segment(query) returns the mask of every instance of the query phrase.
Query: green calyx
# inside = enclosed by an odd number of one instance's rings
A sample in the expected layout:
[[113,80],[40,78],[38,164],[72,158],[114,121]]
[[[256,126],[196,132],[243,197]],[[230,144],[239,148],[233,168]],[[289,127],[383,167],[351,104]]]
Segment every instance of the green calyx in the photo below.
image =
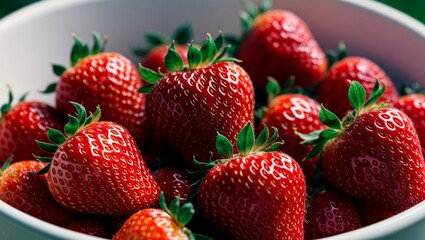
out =
[[163,191],[160,194],[160,206],[162,210],[169,214],[172,218],[179,226],[188,237],[192,240],[206,240],[211,238],[198,234],[193,234],[190,230],[185,227],[192,219],[195,213],[195,209],[192,203],[188,202],[181,205],[180,197],[178,196],[171,202],[169,206],[166,205],[165,197]]
[[252,27],[253,23],[257,16],[271,9],[272,4],[272,0],[264,0],[257,6],[252,2],[248,0],[242,0],[243,6],[245,10],[240,13],[241,22],[242,26],[242,38],[244,38],[250,31]]
[[145,57],[149,51],[158,46],[166,44],[169,45],[174,41],[175,44],[184,45],[190,42],[193,36],[192,28],[189,23],[184,23],[178,27],[172,34],[171,39],[166,36],[153,32],[145,32],[145,39],[148,47],[143,48],[137,47],[133,49],[133,53],[137,56],[141,57]]
[[[95,55],[104,52],[105,46],[106,46],[107,38],[103,38],[96,32],[92,32],[93,38],[93,45],[91,49],[87,44],[83,42],[73,33],[74,43],[72,47],[70,57],[71,67],[75,66],[78,62],[78,61],[91,55]],[[62,65],[52,63],[52,69],[53,73],[58,77],[59,77],[66,71],[66,67]],[[48,85],[44,90],[40,91],[41,93],[46,94],[52,93],[56,91],[57,82]]]
[[11,164],[13,160],[13,156],[9,156],[11,157],[8,157],[6,161],[5,161],[1,167],[0,172],[0,177],[1,177],[3,173]]
[[[65,135],[60,131],[55,129],[49,128],[47,132],[47,135],[50,142],[44,142],[36,140],[37,145],[43,150],[48,153],[54,154],[62,144],[66,142],[66,140],[77,133],[81,129],[92,123],[99,121],[101,115],[101,111],[99,107],[97,107],[95,113],[91,114],[87,116],[86,108],[80,104],[73,102],[69,103],[73,104],[77,111],[77,117],[69,115],[69,122],[65,125],[64,130]],[[52,159],[52,157],[45,157],[34,155],[35,159],[48,164],[47,166],[35,174],[44,174],[49,170]]]
[[347,48],[344,42],[339,42],[338,49],[337,51],[331,50],[327,50],[326,53],[327,58],[328,62],[328,69],[335,63],[343,59],[347,56]]
[[402,85],[404,86],[402,86],[400,91],[400,95],[403,96],[414,94],[425,94],[425,90],[423,89],[419,83],[415,83],[411,86]]
[[[221,32],[216,39],[212,39],[211,35],[207,33],[207,39],[199,50],[192,42],[189,46],[188,52],[187,54],[188,64],[184,65],[181,55],[177,52],[173,43],[171,44],[165,57],[164,63],[165,67],[168,72],[177,72],[190,70],[205,67],[219,62],[240,61],[234,58],[229,58],[225,57],[227,51],[229,46],[225,47],[220,51],[224,42],[224,38]],[[150,83],[140,88],[138,92],[146,93],[150,93],[153,87],[161,78],[166,75],[159,70],[157,71],[143,67],[145,66],[140,65],[139,70],[142,77],[145,80]]]
[[315,146],[305,158],[306,159],[313,158],[317,156],[321,153],[327,142],[341,135],[346,128],[360,115],[375,108],[375,104],[385,91],[385,84],[381,88],[377,79],[371,94],[367,100],[366,97],[366,93],[364,88],[358,81],[351,81],[348,92],[348,96],[350,103],[354,109],[346,115],[342,121],[337,116],[322,105],[319,113],[319,117],[322,123],[328,127],[327,129],[315,131],[309,134],[297,133],[304,140],[301,144]]
[[[12,107],[12,104],[14,97],[12,92],[9,87],[8,100],[8,102],[4,104],[0,107],[0,111],[1,115],[2,116],[8,112],[9,112]],[[28,94],[27,92],[20,97],[18,101],[19,103],[25,101],[26,98]]]

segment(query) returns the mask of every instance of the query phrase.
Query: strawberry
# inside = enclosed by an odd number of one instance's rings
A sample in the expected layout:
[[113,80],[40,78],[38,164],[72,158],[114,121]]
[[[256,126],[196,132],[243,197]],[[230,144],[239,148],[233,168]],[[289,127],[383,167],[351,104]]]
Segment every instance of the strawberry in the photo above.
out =
[[333,189],[325,189],[320,192],[311,199],[306,215],[305,222],[305,238],[306,240],[322,238],[354,230],[360,228],[361,224],[359,214],[354,204],[348,197]]
[[363,226],[367,226],[381,221],[391,217],[395,215],[394,214],[390,212],[384,210],[379,206],[362,201],[358,201],[358,202],[356,206],[358,210],[362,225]]
[[0,172],[0,200],[23,212],[40,219],[59,226],[64,226],[70,222],[76,217],[76,213],[65,208],[56,202],[50,193],[47,185],[46,174],[36,175],[31,173],[39,171],[45,167],[45,164],[34,160],[23,160],[9,165],[11,158],[8,159],[10,160],[6,162]]
[[[260,126],[264,124],[270,127],[274,127],[278,130],[279,136],[278,140],[285,143],[278,149],[288,154],[298,162],[302,168],[304,164],[308,169],[310,164],[314,170],[314,160],[307,160],[303,163],[303,159],[308,155],[312,147],[301,144],[302,139],[297,133],[302,133],[307,134],[311,132],[325,128],[326,126],[320,122],[319,116],[320,106],[315,100],[302,94],[294,93],[279,94],[282,90],[276,80],[270,80],[267,86],[270,101],[263,117],[260,122]],[[312,180],[312,175],[311,171],[306,169],[308,171],[305,171],[308,180]]]
[[417,93],[411,94],[400,97],[394,104],[394,107],[400,110],[406,114],[412,121],[416,130],[418,135],[421,142],[421,146],[425,155],[425,95]]
[[124,215],[133,213],[144,208],[155,206],[159,196],[159,188],[148,169],[141,155],[133,138],[125,128],[113,122],[99,121],[101,108],[97,108],[95,113],[88,116],[84,107],[78,103],[73,103],[77,110],[77,117],[70,116],[70,121],[64,128],[65,135],[54,129],[48,129],[48,136],[51,142],[37,142],[43,150],[54,154],[53,158],[35,156],[38,160],[48,162],[48,166],[39,172],[48,172],[47,179],[48,186],[54,198],[65,207],[82,213],[108,215]]
[[285,153],[276,151],[280,143],[273,143],[278,136],[276,128],[272,137],[269,141],[269,132],[266,126],[256,140],[249,121],[238,135],[237,146],[239,153],[234,154],[232,144],[229,139],[220,134],[217,135],[216,147],[222,158],[210,163],[198,163],[207,168],[211,168],[199,185],[199,208],[205,218],[228,235],[232,239],[303,239],[303,226],[306,196],[306,186],[302,170],[294,159]]
[[161,191],[160,204],[162,209],[156,209],[150,208],[141,210],[130,217],[124,224],[118,232],[113,238],[113,240],[127,240],[134,239],[145,240],[182,239],[210,239],[208,238],[197,234],[193,234],[188,228],[184,227],[192,218],[195,211],[193,205],[190,203],[186,203],[180,207],[180,201],[178,197],[170,203],[169,208],[166,205],[164,196]]
[[16,105],[12,105],[13,97],[12,92],[9,92],[9,102],[5,104],[1,107],[0,129],[0,165],[3,160],[13,155],[14,161],[33,159],[32,153],[39,154],[44,153],[38,147],[35,141],[37,139],[45,141],[47,137],[46,133],[48,128],[63,128],[65,122],[54,108],[45,103],[38,101],[25,101],[25,94]]
[[308,157],[312,157],[318,154],[321,155],[323,177],[339,190],[351,196],[372,204],[379,205],[383,210],[398,213],[409,208],[425,199],[425,165],[418,136],[411,121],[405,113],[393,108],[381,107],[373,105],[385,91],[385,86],[380,88],[377,80],[370,96],[366,102],[366,91],[359,82],[352,81],[348,92],[349,100],[354,109],[341,121],[338,117],[323,106],[319,114],[321,121],[329,127],[324,130],[315,132],[308,136],[303,136],[305,143],[315,145]]
[[[390,104],[390,105],[396,101],[398,97],[397,91],[393,83],[384,71],[375,63],[368,59],[361,57],[347,57],[333,64],[316,90],[316,100],[327,108],[341,118],[351,110],[351,106],[346,94],[350,85],[350,80],[359,82],[366,89],[366,95],[369,96],[373,89],[376,78],[385,85],[386,89],[382,96],[378,101]],[[338,102],[334,100],[338,98]]]
[[175,30],[170,39],[168,37],[160,35],[156,33],[150,32],[145,32],[145,38],[148,45],[146,48],[137,48],[133,50],[135,54],[142,58],[141,64],[147,68],[156,70],[160,71],[164,73],[168,72],[165,66],[164,61],[166,55],[170,44],[174,43],[175,49],[181,56],[184,64],[187,64],[187,58],[188,44],[192,39],[192,27],[188,24],[182,24]]
[[160,189],[164,194],[166,202],[169,203],[179,195],[181,203],[185,202],[191,191],[190,184],[191,186],[192,181],[186,172],[183,171],[176,168],[170,167],[162,167],[152,172],[154,178],[158,184]]
[[255,87],[264,89],[269,76],[282,80],[288,79],[291,75],[295,75],[295,84],[304,87],[312,86],[319,82],[327,67],[327,60],[325,54],[316,41],[305,22],[295,14],[289,11],[283,10],[270,10],[270,1],[265,1],[257,8],[247,1],[246,6],[247,12],[243,12],[241,15],[243,27],[242,39],[237,53],[237,57],[242,60],[241,65],[248,72],[251,77]]
[[103,238],[109,238],[109,235],[107,225],[103,218],[96,217],[98,218],[90,217],[81,217],[83,218],[76,219],[65,226],[67,229],[82,233],[93,236],[95,236]]
[[133,136],[138,144],[142,143],[145,139],[147,134],[147,129],[145,107],[145,95],[136,92],[142,85],[137,68],[125,57],[117,53],[111,52],[103,53],[104,47],[98,34],[94,33],[94,45],[92,50],[90,51],[88,46],[76,37],[71,56],[71,67],[67,69],[62,66],[54,64],[53,69],[54,73],[59,77],[59,81],[50,85],[44,92],[48,93],[56,90],[56,104],[58,109],[64,117],[74,113],[74,109],[70,101],[77,102],[85,105],[89,111],[94,112],[97,106],[102,107],[104,114],[104,120],[118,123],[127,129]]
[[234,142],[237,134],[247,121],[253,121],[253,110],[254,104],[252,83],[247,73],[238,65],[232,62],[232,59],[222,58],[227,48],[217,55],[217,51],[221,48],[224,36],[220,35],[215,41],[209,36],[200,50],[191,44],[188,51],[188,65],[184,65],[182,59],[172,44],[165,59],[165,66],[170,73],[166,74],[155,72],[142,66],[141,71],[142,77],[153,84],[144,86],[140,91],[149,93],[147,102],[148,116],[150,122],[153,126],[172,146],[178,150],[189,165],[194,167],[192,159],[194,155],[202,162],[208,162],[212,151],[216,157],[213,137],[218,131],[223,133]]

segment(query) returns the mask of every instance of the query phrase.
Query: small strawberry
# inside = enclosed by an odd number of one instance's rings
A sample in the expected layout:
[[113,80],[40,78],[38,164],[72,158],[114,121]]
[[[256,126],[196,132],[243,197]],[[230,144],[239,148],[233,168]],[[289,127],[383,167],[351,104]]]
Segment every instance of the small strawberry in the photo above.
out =
[[374,104],[385,91],[385,84],[381,89],[377,80],[372,92],[366,102],[366,91],[359,82],[352,81],[348,92],[349,100],[354,109],[341,122],[338,117],[323,106],[319,115],[321,120],[328,128],[303,137],[306,144],[316,145],[308,157],[320,154],[322,161],[322,175],[339,190],[351,196],[380,206],[383,210],[398,213],[411,207],[425,199],[425,165],[418,136],[411,121],[405,113],[393,108],[379,107]]
[[45,141],[47,140],[47,135],[46,135],[48,128],[63,128],[65,123],[58,112],[52,107],[45,103],[37,101],[25,101],[25,94],[16,105],[12,105],[13,97],[12,92],[9,92],[9,102],[5,104],[1,107],[0,127],[0,165],[3,160],[13,155],[14,161],[33,159],[32,154],[40,154],[44,152],[40,149],[39,149],[35,141],[37,139]]
[[319,82],[327,67],[327,60],[325,54],[316,41],[305,22],[292,12],[284,10],[270,10],[270,1],[265,0],[257,9],[253,4],[246,1],[246,6],[247,12],[241,13],[243,27],[242,39],[238,50],[237,57],[242,60],[241,65],[249,74],[253,80],[254,86],[264,89],[269,76],[282,80],[288,79],[291,75],[295,75],[295,84],[304,87],[312,86]]
[[192,29],[190,24],[182,24],[175,30],[171,37],[171,39],[165,36],[160,35],[156,33],[150,32],[145,32],[145,38],[148,46],[145,48],[137,48],[133,50],[135,54],[142,58],[141,64],[145,67],[151,69],[160,71],[166,74],[167,70],[164,63],[165,57],[168,51],[168,48],[170,44],[174,43],[175,50],[179,53],[182,58],[184,64],[187,64],[187,52],[189,47],[188,44],[192,39]]
[[421,146],[425,155],[425,95],[421,93],[413,93],[411,94],[405,95],[401,97],[394,103],[394,107],[400,110],[406,114],[412,121],[414,125],[418,135],[421,142]]
[[34,160],[23,160],[9,165],[11,158],[3,165],[3,167],[0,173],[0,200],[21,211],[40,219],[59,226],[64,226],[70,222],[76,217],[76,213],[65,208],[56,202],[50,193],[47,185],[46,174],[36,175],[31,173],[39,171],[45,167],[45,164]]
[[154,209],[150,208],[141,210],[130,217],[124,224],[118,232],[113,238],[113,240],[128,240],[132,239],[147,240],[184,239],[188,239],[192,240],[197,239],[199,240],[210,239],[204,236],[192,233],[185,225],[190,222],[195,212],[193,205],[190,203],[186,203],[181,206],[179,198],[177,198],[170,203],[169,207],[166,205],[164,196],[161,191],[160,204],[162,209]]
[[305,239],[307,240],[327,237],[361,228],[361,224],[359,214],[353,202],[345,195],[333,189],[324,189],[312,198],[307,209],[305,221]]
[[253,110],[254,104],[252,83],[247,73],[238,65],[232,62],[232,59],[222,58],[226,52],[226,47],[221,53],[216,55],[223,43],[223,37],[221,34],[215,41],[209,36],[200,51],[192,44],[188,51],[188,65],[184,65],[181,57],[176,51],[172,44],[165,58],[165,67],[171,73],[165,74],[155,72],[142,66],[141,71],[142,77],[153,84],[144,86],[140,91],[149,92],[147,104],[149,121],[158,132],[174,147],[179,151],[188,164],[194,166],[192,159],[195,155],[201,162],[208,162],[211,152],[217,155],[214,151],[214,140],[210,137],[215,135],[218,131],[223,133],[234,143],[237,134],[243,126],[242,122],[253,121]]
[[[385,85],[386,89],[382,96],[378,101],[390,104],[394,103],[398,97],[397,91],[393,83],[384,71],[375,63],[368,59],[361,57],[347,57],[333,64],[323,79],[316,90],[316,100],[327,108],[341,118],[351,110],[351,106],[346,94],[350,85],[350,81],[346,79],[359,82],[366,89],[366,95],[369,96],[373,89],[376,78]],[[335,99],[339,99],[336,102]]]
[[216,144],[217,150],[223,158],[209,163],[198,163],[207,168],[211,168],[199,185],[199,209],[207,219],[224,232],[232,239],[303,239],[303,226],[306,196],[306,187],[304,177],[300,167],[293,158],[284,153],[276,151],[281,143],[273,143],[277,136],[276,128],[272,137],[269,141],[269,132],[266,126],[255,141],[251,123],[247,123],[238,136],[237,141],[238,154],[234,154],[232,143],[224,135],[218,134]]
[[364,201],[357,201],[359,202],[355,204],[358,210],[361,221],[363,227],[366,226],[376,223],[396,215],[392,213],[384,210],[378,205],[369,203]]
[[186,201],[187,197],[190,195],[191,191],[190,185],[192,184],[192,181],[186,172],[183,171],[176,168],[170,167],[162,167],[152,172],[154,178],[158,184],[160,189],[164,194],[167,205],[174,199],[179,196],[182,203]]
[[[285,143],[278,149],[281,151],[286,153],[296,160],[301,166],[305,165],[308,169],[310,164],[312,169],[314,169],[315,160],[303,160],[311,150],[312,147],[301,144],[302,139],[297,133],[307,134],[317,130],[323,129],[327,126],[320,122],[319,116],[320,106],[314,99],[304,95],[296,93],[288,93],[280,94],[282,90],[276,80],[270,79],[267,88],[270,101],[260,122],[260,131],[261,129],[261,125],[265,124],[269,127],[274,127],[278,130],[279,136],[278,141],[282,141]],[[309,169],[304,170],[308,180],[312,180],[312,174]]]
[[74,113],[74,108],[70,102],[77,102],[85,105],[90,112],[94,112],[97,106],[101,107],[104,113],[103,117],[105,121],[110,121],[115,122],[125,127],[133,136],[138,144],[145,140],[147,128],[145,108],[145,95],[136,92],[142,85],[137,68],[125,57],[117,53],[111,52],[103,53],[104,47],[98,34],[94,33],[94,44],[91,51],[87,44],[81,42],[78,38],[74,36],[75,42],[71,54],[71,67],[67,69],[62,66],[54,64],[53,69],[54,73],[59,77],[59,81],[50,85],[44,92],[49,93],[56,90],[56,104],[58,109],[64,117]]
[[98,218],[92,217],[81,217],[83,218],[76,219],[71,222],[64,227],[67,228],[67,229],[82,233],[93,236],[95,236],[103,238],[109,238],[109,235],[107,225],[103,218],[96,217]]
[[48,136],[51,143],[37,141],[38,145],[45,151],[54,154],[53,158],[35,156],[38,160],[49,163],[40,173],[48,171],[47,180],[48,186],[54,198],[65,207],[82,213],[108,215],[124,215],[133,213],[144,208],[155,206],[159,196],[159,188],[148,169],[141,155],[133,138],[125,128],[113,122],[99,121],[101,108],[97,108],[96,112],[87,117],[85,108],[81,104],[73,103],[77,110],[77,117],[69,116],[70,121],[64,128],[65,135],[54,129],[48,129]]

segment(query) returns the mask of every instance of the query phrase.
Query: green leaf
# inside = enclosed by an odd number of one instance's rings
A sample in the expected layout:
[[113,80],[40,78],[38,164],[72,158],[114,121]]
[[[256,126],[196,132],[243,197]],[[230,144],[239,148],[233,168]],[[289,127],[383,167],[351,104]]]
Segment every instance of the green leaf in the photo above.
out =
[[283,145],[283,142],[276,142],[274,143],[268,148],[263,151],[267,152],[270,152],[277,151],[280,146]]
[[234,157],[233,156],[233,148],[232,144],[229,140],[229,139],[219,133],[217,133],[216,144],[216,148],[219,155],[226,159]]
[[344,42],[339,42],[338,53],[337,60],[339,61],[343,59],[347,56],[347,48]]
[[257,6],[256,6],[249,0],[242,0],[243,7],[245,8],[247,15],[248,13],[253,20],[257,15],[258,13],[258,9]]
[[195,239],[196,240],[212,240],[214,239],[207,236],[200,234],[195,234],[197,233],[193,234],[193,236]]
[[248,122],[242,129],[238,135],[236,142],[237,148],[240,154],[244,156],[247,156],[251,151],[253,147],[254,143],[254,138],[255,138],[253,130],[250,122]]
[[384,84],[383,83],[382,87],[379,87],[379,81],[380,80],[376,79],[374,87],[371,94],[369,98],[365,104],[365,106],[369,106],[377,102],[378,100],[382,95],[385,92],[386,88]]
[[190,222],[193,217],[195,210],[192,203],[186,203],[180,208],[177,214],[177,220],[180,225],[180,226],[184,226]]
[[329,128],[330,129],[326,129],[322,131],[321,130],[320,136],[321,138],[326,139],[332,139],[340,135],[341,134],[341,130],[337,130]]
[[163,74],[158,73],[151,69],[144,67],[141,64],[139,67],[139,71],[143,79],[144,80],[150,83],[154,84],[158,82],[163,76]]
[[207,39],[206,41],[201,48],[202,61],[203,63],[207,63],[211,62],[214,58],[217,52],[216,46],[210,34],[207,34]]
[[75,41],[71,51],[71,66],[75,66],[75,65],[79,60],[89,56],[90,52],[90,50],[87,44],[82,43],[82,42],[75,34],[74,37],[74,41]]
[[260,133],[255,141],[255,143],[254,145],[256,148],[261,147],[266,143],[269,137],[269,130],[266,124],[263,123],[263,129]]
[[215,39],[214,41],[216,49],[217,49],[217,52],[223,45],[224,41],[224,37],[222,33],[223,32],[219,32],[219,34]]
[[93,55],[97,55],[95,54],[101,53],[103,52],[106,44],[106,41],[103,41],[102,37],[96,32],[94,32],[96,31],[92,32],[93,38],[93,45],[91,53]]
[[267,146],[275,142],[277,139],[279,135],[278,136],[278,131],[276,127],[272,127],[273,131],[273,135],[272,136],[264,145],[265,146]]
[[178,214],[180,206],[180,198],[178,195],[176,198],[172,200],[169,206],[170,213],[172,216],[176,216]]
[[58,145],[62,144],[66,141],[66,137],[63,134],[63,133],[55,129],[51,128],[49,128],[47,133],[49,140],[55,144],[59,144]]
[[322,105],[321,106],[321,110],[319,113],[319,117],[322,123],[331,128],[336,129],[342,129],[342,124],[338,117],[333,113],[327,109]]
[[242,27],[242,39],[246,37],[249,33],[250,32],[253,21],[253,20],[247,12],[244,11],[240,13],[241,23]]
[[152,90],[155,85],[156,84],[147,84],[138,89],[139,94],[140,93],[144,93],[147,94],[151,93]]
[[141,58],[145,57],[150,50],[149,48],[137,47],[132,47],[132,53],[137,56],[139,57],[143,57]]
[[175,44],[172,44],[167,53],[165,57],[164,64],[166,69],[170,72],[172,72],[181,71],[183,67],[183,60],[179,53],[175,50],[174,45]]
[[0,171],[0,175],[1,177],[1,173],[5,171],[11,164],[11,163],[13,160],[13,156],[9,156],[3,164]]
[[202,57],[201,51],[197,48],[191,43],[188,50],[188,56],[187,54],[188,64],[190,69],[194,69],[201,63]]
[[356,81],[352,81],[350,84],[350,86],[348,92],[348,97],[351,105],[352,105],[356,112],[356,114],[360,113],[365,103],[366,96],[366,92],[364,88],[360,83]]
[[69,122],[65,125],[64,130],[64,131],[67,136],[71,136],[75,134],[78,130],[80,126],[79,125],[79,121],[76,117],[69,115]]
[[43,150],[46,152],[51,153],[55,153],[57,151],[58,147],[58,146],[59,145],[45,142],[43,142],[36,140],[37,145]]
[[96,122],[98,122],[100,120],[101,116],[101,109],[98,104],[98,106],[96,108],[95,113],[91,116],[93,116],[91,120],[88,119],[90,118],[87,118],[84,124],[84,126],[86,126],[91,123]]
[[171,40],[168,38],[157,33],[153,32],[147,32],[149,31],[145,32],[145,37],[147,44],[150,48],[153,48],[160,45],[167,44],[171,43]]
[[29,92],[27,92],[23,94],[18,100],[19,104],[20,103],[25,101],[27,96],[28,96]]
[[57,85],[56,81],[55,83],[52,83],[47,86],[45,90],[42,90],[41,93],[46,94],[47,94],[55,92]]
[[331,50],[327,50],[326,53],[327,60],[328,64],[328,69],[336,62],[338,57],[337,58],[337,53],[335,51]]
[[41,162],[48,163],[52,161],[52,157],[44,157],[36,155],[33,154],[33,157],[37,160]]
[[228,58],[223,58],[227,52],[230,47],[231,46],[227,46],[224,48],[223,49],[218,56],[217,55],[213,61],[213,63],[215,63],[225,61],[230,59]]
[[266,87],[266,92],[268,95],[269,102],[276,96],[281,93],[281,88],[277,80],[271,77],[267,77],[268,81]]
[[324,147],[328,141],[328,139],[322,139],[322,141],[319,141],[313,148],[309,153],[304,159],[308,159],[313,158],[317,156],[322,152]]
[[320,135],[323,130],[317,130],[310,133],[306,134],[305,134],[298,132],[296,132],[299,137],[300,137],[306,142],[317,140],[320,136]]
[[8,94],[9,98],[7,103],[2,105],[0,109],[2,115],[8,112],[11,108],[11,107],[13,100],[13,94],[11,90],[9,90]]
[[78,126],[83,126],[86,119],[86,110],[84,106],[78,103],[74,102],[70,102],[76,109],[77,110]]
[[43,168],[39,171],[34,173],[31,174],[40,175],[45,174],[49,171],[51,164],[51,162],[49,163]]
[[175,42],[175,43],[183,45],[189,43],[192,39],[192,29],[190,24],[189,23],[185,23],[181,25],[175,30],[175,31],[172,36]]
[[265,12],[271,9],[272,5],[272,1],[270,0],[263,0],[260,4],[258,8],[258,14],[264,13]]
[[163,190],[162,192],[161,190],[160,195],[159,201],[161,209],[168,213],[169,214],[170,214],[170,210],[168,208],[166,204],[165,196]]
[[59,77],[66,71],[66,68],[64,66],[56,64],[52,64],[52,69],[55,75]]
[[260,108],[255,111],[254,114],[255,118],[259,120],[263,119],[265,115],[267,112],[268,108],[264,106]]

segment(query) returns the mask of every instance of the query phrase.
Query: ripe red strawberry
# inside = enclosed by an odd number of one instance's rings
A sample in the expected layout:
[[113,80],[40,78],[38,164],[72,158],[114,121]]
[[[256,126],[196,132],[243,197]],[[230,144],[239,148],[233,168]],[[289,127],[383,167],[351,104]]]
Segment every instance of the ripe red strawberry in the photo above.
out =
[[400,97],[394,104],[394,107],[400,110],[406,114],[412,121],[419,137],[424,154],[425,154],[425,95],[416,93],[418,94],[411,94]]
[[382,96],[378,101],[378,103],[382,102],[392,104],[397,100],[398,94],[394,84],[384,71],[376,64],[370,60],[362,57],[347,57],[335,63],[329,70],[319,85],[316,91],[317,96],[316,100],[327,108],[341,118],[345,116],[346,113],[352,109],[346,94],[350,85],[350,80],[359,82],[366,89],[366,95],[369,96],[373,89],[376,78],[385,85],[386,89]]
[[190,195],[191,191],[190,185],[192,184],[192,181],[186,172],[183,171],[176,168],[170,167],[162,167],[152,172],[154,178],[158,184],[160,189],[164,194],[167,205],[174,199],[179,196],[182,203],[186,201],[187,197]]
[[85,108],[77,103],[73,103],[78,113],[77,117],[70,116],[70,121],[65,127],[65,135],[54,129],[48,129],[48,136],[52,143],[37,142],[43,150],[54,154],[53,158],[36,156],[38,160],[48,162],[48,166],[40,172],[48,171],[47,180],[48,186],[54,198],[60,203],[70,209],[85,213],[108,215],[120,215],[131,214],[141,209],[154,206],[158,202],[159,188],[148,169],[130,133],[123,127],[113,122],[99,121],[100,115],[100,107],[94,114],[87,117]]
[[378,205],[369,203],[363,201],[359,201],[356,205],[356,206],[358,210],[362,225],[363,226],[367,226],[381,221],[391,217],[395,215],[394,214],[384,210]]
[[180,56],[171,45],[165,60],[166,69],[171,72],[166,75],[141,67],[141,72],[144,79],[151,81],[155,85],[147,85],[139,91],[149,92],[147,104],[149,121],[160,134],[174,147],[179,151],[188,164],[193,165],[192,157],[196,156],[200,161],[205,162],[209,161],[211,152],[214,152],[214,139],[210,137],[215,135],[217,131],[223,132],[233,143],[244,122],[253,121],[253,110],[254,104],[252,83],[248,75],[239,65],[222,58],[227,48],[217,56],[217,52],[223,42],[223,37],[221,34],[214,42],[209,34],[207,40],[200,50],[191,45],[188,51],[188,66],[184,65]]
[[151,209],[153,208],[144,209],[132,215],[124,224],[118,232],[113,238],[113,240],[128,240],[132,239],[147,240],[181,239],[210,239],[197,234],[193,234],[185,225],[190,222],[195,211],[193,206],[190,202],[185,204],[180,207],[180,202],[178,198],[171,203],[169,207],[166,206],[165,199],[161,191],[161,196],[160,201],[162,209]]
[[148,32],[145,33],[145,37],[147,44],[147,48],[137,48],[133,50],[135,54],[142,58],[141,63],[144,67],[155,70],[159,70],[164,73],[168,72],[165,66],[164,61],[166,55],[170,44],[174,43],[175,49],[181,56],[184,64],[187,64],[187,52],[189,47],[188,44],[192,39],[192,30],[190,24],[183,24],[175,30],[170,39],[168,37],[160,35],[156,33]]
[[307,134],[324,128],[327,126],[320,122],[319,116],[320,106],[314,99],[304,95],[296,93],[290,93],[278,95],[281,90],[277,82],[272,79],[268,84],[270,102],[263,117],[260,122],[260,131],[263,123],[269,127],[274,127],[278,130],[279,136],[278,140],[285,143],[278,149],[281,151],[286,153],[296,160],[303,168],[305,164],[307,172],[303,170],[306,175],[308,180],[312,180],[316,160],[303,160],[311,150],[312,147],[301,144],[302,138],[297,134],[300,133]]
[[35,141],[35,139],[46,141],[47,137],[46,133],[48,128],[57,128],[62,129],[64,125],[64,121],[56,110],[52,107],[45,103],[37,101],[26,101],[24,95],[16,105],[12,105],[13,96],[11,92],[9,92],[9,102],[5,104],[1,107],[0,129],[0,165],[2,161],[13,155],[14,161],[33,159],[32,154],[40,154],[44,152],[40,149],[39,149]]
[[276,128],[272,139],[268,140],[269,135],[268,128],[265,127],[256,140],[250,123],[248,123],[238,136],[237,143],[239,153],[233,154],[232,142],[219,133],[216,144],[218,152],[222,155],[222,158],[211,163],[203,163],[202,165],[212,168],[203,179],[199,187],[199,209],[210,222],[234,239],[303,239],[303,226],[306,196],[306,187],[304,177],[300,167],[293,158],[284,153],[276,151],[280,143],[273,143],[277,136]]
[[46,174],[39,175],[35,175],[32,173],[39,171],[45,167],[45,164],[34,160],[25,160],[18,162],[16,162],[9,166],[10,160],[5,164],[0,172],[0,200],[21,211],[40,219],[59,226],[64,226],[70,222],[76,217],[76,213],[65,208],[56,202],[50,193],[48,187],[47,187]]
[[354,108],[341,123],[336,115],[323,107],[319,117],[329,128],[319,132],[315,132],[306,139],[306,144],[316,144],[309,156],[317,155],[321,152],[322,159],[323,175],[329,182],[343,192],[354,197],[380,206],[383,210],[398,213],[409,208],[425,199],[425,165],[418,136],[410,119],[402,111],[392,108],[380,108],[373,105],[385,90],[385,86],[380,89],[377,81],[369,98],[366,103],[366,91],[359,82],[352,82],[348,93],[350,102]]
[[70,114],[74,114],[74,108],[69,101],[77,102],[85,105],[89,112],[94,112],[97,106],[101,107],[104,113],[102,118],[106,121],[110,121],[115,122],[125,127],[132,135],[139,144],[145,140],[147,128],[145,109],[145,95],[136,92],[142,85],[137,68],[125,57],[117,53],[112,52],[102,53],[105,46],[100,43],[101,39],[97,34],[94,34],[94,45],[92,50],[90,51],[88,46],[75,37],[75,43],[72,49],[71,58],[71,67],[67,69],[63,66],[53,65],[53,69],[55,73],[59,78],[59,82],[51,85],[45,90],[46,93],[56,90],[56,104],[59,111],[66,117]]
[[76,219],[65,226],[67,229],[82,233],[93,236],[95,236],[103,238],[110,238],[108,231],[107,225],[103,218],[96,217],[98,218],[92,217],[81,217],[83,218]]
[[293,13],[285,10],[270,10],[267,4],[270,1],[264,1],[265,4],[260,5],[258,9],[252,6],[246,6],[247,12],[241,13],[244,29],[237,55],[242,61],[241,66],[248,72],[252,79],[255,87],[261,88],[265,88],[267,81],[267,77],[271,76],[282,81],[288,79],[291,75],[295,75],[295,84],[304,87],[312,86],[319,82],[327,67],[327,60],[323,51],[314,38],[308,27],[303,20]]
[[333,189],[325,189],[313,197],[307,210],[305,221],[305,239],[308,240],[327,237],[361,228],[361,223],[358,211],[352,201],[345,195]]

